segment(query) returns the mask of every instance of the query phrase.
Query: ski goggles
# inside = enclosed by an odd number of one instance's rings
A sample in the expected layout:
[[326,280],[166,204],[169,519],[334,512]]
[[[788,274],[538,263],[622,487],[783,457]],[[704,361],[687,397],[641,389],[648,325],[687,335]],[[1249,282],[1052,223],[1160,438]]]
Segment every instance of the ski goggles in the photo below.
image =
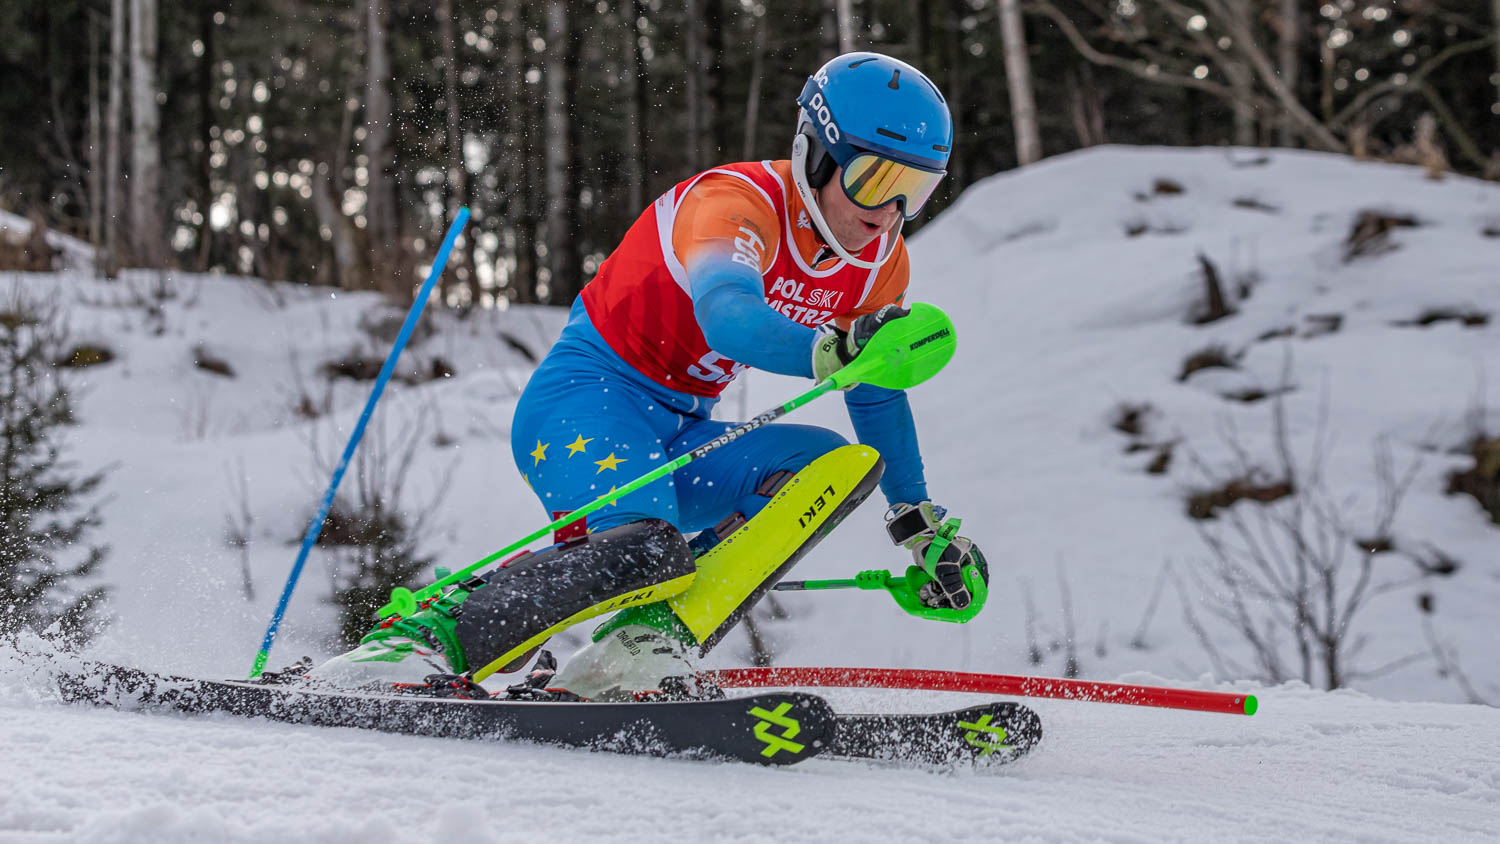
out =
[[905,220],[914,219],[931,196],[946,172],[926,170],[870,152],[858,152],[844,163],[840,179],[843,190],[851,201],[863,208],[874,210],[894,201],[900,201]]

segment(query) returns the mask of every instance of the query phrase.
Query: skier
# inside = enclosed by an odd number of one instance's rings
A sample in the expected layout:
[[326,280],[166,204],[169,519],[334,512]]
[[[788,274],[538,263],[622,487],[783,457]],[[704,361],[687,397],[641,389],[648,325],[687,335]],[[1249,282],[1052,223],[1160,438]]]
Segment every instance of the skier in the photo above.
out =
[[[915,67],[876,52],[837,56],[809,78],[798,99],[799,117],[790,160],[724,164],[680,182],[644,211],[574,303],[567,326],[524,390],[513,419],[512,450],[524,479],[553,518],[589,503],[654,467],[716,438],[737,425],[709,418],[721,391],[745,367],[822,380],[852,362],[882,324],[903,317],[909,267],[900,224],[917,216],[944,174],[952,142],[952,120],[939,89]],[[532,685],[589,700],[712,694],[696,682],[690,657],[713,646],[790,567],[879,484],[889,504],[887,532],[921,563],[946,513],[929,500],[910,406],[904,392],[860,384],[844,395],[859,447],[829,429],[786,423],[760,428],[560,531],[558,546],[466,583],[407,618],[388,619],[356,649],[313,673],[326,677],[419,680],[427,674],[470,671],[458,687],[497,671],[518,670],[548,635],[582,619],[622,607],[560,671],[533,671]],[[972,542],[959,536],[944,551],[937,578],[921,594],[929,606],[964,608],[971,601],[959,566],[985,563]]]

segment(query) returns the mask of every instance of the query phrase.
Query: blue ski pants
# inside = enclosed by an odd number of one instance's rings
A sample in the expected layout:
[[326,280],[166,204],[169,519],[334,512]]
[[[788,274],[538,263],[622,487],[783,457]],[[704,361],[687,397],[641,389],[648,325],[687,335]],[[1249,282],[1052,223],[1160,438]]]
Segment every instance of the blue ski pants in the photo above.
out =
[[[593,327],[579,300],[562,335],[530,379],[517,405],[510,438],[516,465],[548,514],[576,509],[734,428],[738,423],[711,420],[714,400],[666,389],[625,364]],[[796,471],[848,441],[835,431],[807,425],[771,424],[751,432],[587,517],[589,530],[603,529],[646,518],[661,518],[688,534],[711,527],[735,511],[751,518],[769,499],[755,493],[769,477],[783,470]]]

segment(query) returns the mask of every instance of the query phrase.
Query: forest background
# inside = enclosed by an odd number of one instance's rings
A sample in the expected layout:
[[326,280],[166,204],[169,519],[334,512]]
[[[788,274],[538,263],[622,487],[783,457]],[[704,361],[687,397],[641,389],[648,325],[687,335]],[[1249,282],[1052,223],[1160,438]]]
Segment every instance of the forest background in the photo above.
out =
[[[911,234],[977,179],[1069,150],[1106,143],[1308,147],[1500,178],[1500,0],[892,0],[429,0],[242,0],[233,3],[136,0],[0,0],[0,206],[50,229],[94,243],[101,275],[135,267],[212,271],[409,296],[457,207],[470,205],[475,221],[446,277],[442,300],[451,307],[570,303],[645,205],[676,182],[717,162],[787,156],[798,92],[810,71],[841,51],[873,48],[928,71],[949,98],[958,131],[948,177]],[[49,269],[49,250],[0,241],[0,268]]]

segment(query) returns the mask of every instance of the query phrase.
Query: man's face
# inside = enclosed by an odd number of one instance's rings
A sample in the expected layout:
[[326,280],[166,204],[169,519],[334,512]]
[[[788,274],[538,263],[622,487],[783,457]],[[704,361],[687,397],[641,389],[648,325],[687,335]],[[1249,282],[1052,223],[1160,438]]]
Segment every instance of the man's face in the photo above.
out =
[[895,227],[901,218],[899,203],[893,202],[874,210],[865,209],[853,203],[845,193],[841,185],[842,168],[838,168],[831,180],[816,192],[819,208],[832,233],[846,250],[856,254],[881,235]]

